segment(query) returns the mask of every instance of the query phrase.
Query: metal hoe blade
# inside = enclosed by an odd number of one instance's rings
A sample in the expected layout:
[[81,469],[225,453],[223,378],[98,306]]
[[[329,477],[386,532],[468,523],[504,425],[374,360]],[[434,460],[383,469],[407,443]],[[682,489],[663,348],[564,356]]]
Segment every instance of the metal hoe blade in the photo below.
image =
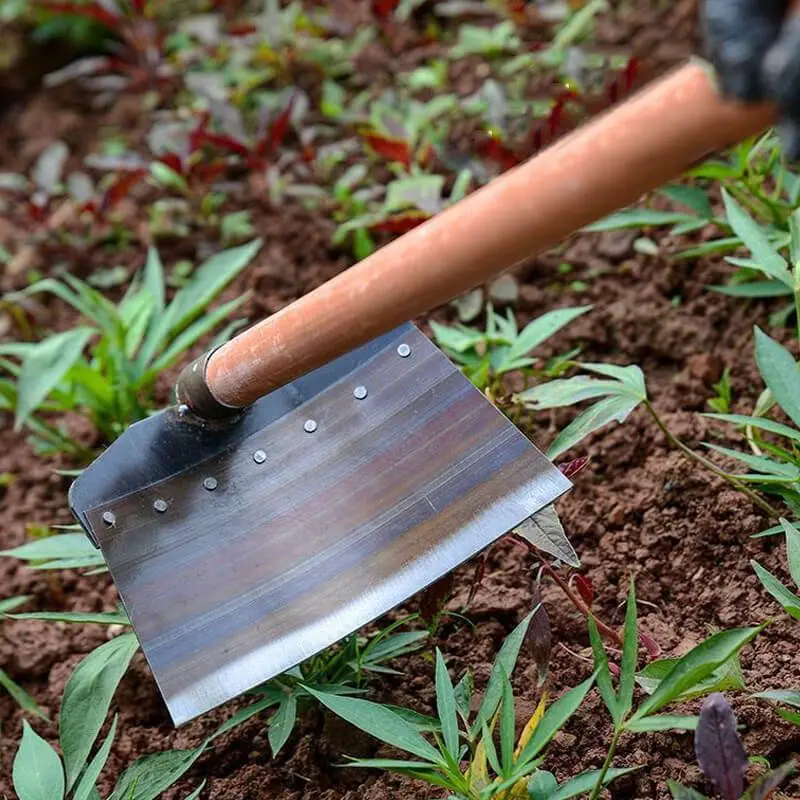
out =
[[173,408],[131,427],[74,484],[69,498],[74,512],[103,553],[176,726],[285,671],[396,606],[552,502],[570,487],[569,481],[414,326],[406,325],[257,402],[236,424],[217,429],[184,420]]

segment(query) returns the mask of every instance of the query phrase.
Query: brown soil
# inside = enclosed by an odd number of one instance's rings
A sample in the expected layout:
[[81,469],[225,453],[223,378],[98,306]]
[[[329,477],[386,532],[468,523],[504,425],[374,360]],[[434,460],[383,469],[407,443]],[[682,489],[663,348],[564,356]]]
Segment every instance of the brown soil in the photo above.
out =
[[[671,451],[644,412],[636,412],[627,424],[597,433],[582,449],[592,460],[558,509],[596,592],[595,612],[609,623],[620,624],[629,575],[635,576],[642,624],[668,656],[683,653],[716,629],[775,621],[743,655],[742,663],[749,690],[797,686],[800,680],[800,626],[788,622],[761,588],[747,561],[753,557],[785,579],[785,553],[770,540],[748,538],[767,524],[747,500]],[[727,272],[720,263],[676,262],[634,254],[629,234],[577,237],[556,255],[542,257],[517,271],[523,287],[517,314],[522,321],[557,305],[592,302],[596,308],[552,344],[554,353],[580,341],[587,359],[642,365],[654,403],[669,425],[692,446],[726,432],[698,418],[724,365],[731,368],[736,406],[747,411],[761,388],[751,352],[751,324],[765,320],[768,307],[711,294],[703,288]],[[307,714],[278,759],[270,760],[263,719],[254,719],[224,737],[165,798],[181,798],[204,778],[208,781],[202,796],[219,800],[338,800],[441,797],[443,793],[397,777],[337,768],[343,754],[375,754],[376,744],[318,711]],[[256,263],[235,289],[253,288],[255,298],[247,311],[254,317],[270,313],[342,269],[347,261],[330,247],[330,225],[300,209],[258,207],[255,220],[266,243]],[[502,639],[532,606],[533,564],[511,541],[501,541],[490,552],[485,580],[469,613],[474,629],[451,618],[439,630],[436,643],[450,659],[456,675],[469,666],[481,685]],[[79,659],[113,633],[101,627],[5,621],[0,628],[0,665],[55,718],[65,681]],[[120,731],[105,773],[104,794],[130,760],[145,753],[197,744],[241,701],[174,731],[142,656],[137,656],[115,699]],[[66,480],[55,474],[60,462],[38,460],[6,419],[0,434],[0,472],[15,476],[0,498],[0,548],[25,542],[27,525],[71,522],[65,503]],[[668,777],[709,792],[694,761],[690,734],[654,734],[624,737],[616,764],[642,768],[614,785],[614,798],[665,798]],[[632,41],[636,49],[652,54],[660,69],[693,50],[694,2],[679,2],[655,23],[651,4],[641,2],[602,26],[600,34],[611,46]],[[116,593],[107,576],[83,577],[71,571],[49,574],[28,571],[11,559],[0,559],[1,595],[33,594],[29,609],[111,609]],[[608,716],[594,692],[550,748],[546,764],[561,780],[602,763],[610,733]],[[555,646],[550,672],[551,690],[557,694],[590,674],[585,623],[554,586],[544,582],[543,599],[551,617]],[[771,709],[743,694],[731,694],[748,752],[765,756],[774,765],[800,749],[798,730],[780,722]],[[404,677],[383,679],[374,687],[374,697],[429,713],[435,709],[431,661],[418,655],[401,660]],[[8,116],[0,149],[9,169],[15,144],[43,108],[54,110],[59,136],[62,123],[77,142],[89,128],[58,95],[42,92]],[[0,693],[0,795],[14,796],[9,775],[23,717],[8,696]],[[533,660],[524,653],[514,678],[522,725],[538,700]],[[533,440],[544,446],[569,417],[564,413],[529,430]],[[459,608],[466,598],[473,564],[459,569],[451,608]],[[88,253],[79,270],[108,266],[100,250]],[[37,721],[37,731],[55,743],[57,726]],[[135,267],[138,256],[136,251],[115,255],[115,262]],[[51,309],[59,328],[75,322],[63,309]],[[171,262],[186,255],[178,244],[166,256]],[[563,260],[574,266],[566,278],[556,269]],[[566,281],[584,281],[589,288],[576,293]],[[800,796],[797,783],[785,796]]]

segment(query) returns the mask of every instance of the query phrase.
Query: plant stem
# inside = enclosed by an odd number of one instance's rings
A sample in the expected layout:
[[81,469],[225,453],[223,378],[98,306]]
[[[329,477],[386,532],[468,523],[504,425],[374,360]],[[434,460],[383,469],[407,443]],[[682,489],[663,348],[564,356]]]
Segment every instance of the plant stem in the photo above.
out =
[[718,467],[711,461],[690,448],[669,430],[652,405],[649,400],[645,400],[644,404],[654,421],[670,444],[685,455],[727,482],[750,499],[759,508],[772,518],[780,517],[780,512],[749,487],[735,477]]
[[596,783],[590,795],[589,800],[597,800],[603,788],[605,778],[612,763],[619,740],[623,730],[621,727],[615,729],[607,754]]

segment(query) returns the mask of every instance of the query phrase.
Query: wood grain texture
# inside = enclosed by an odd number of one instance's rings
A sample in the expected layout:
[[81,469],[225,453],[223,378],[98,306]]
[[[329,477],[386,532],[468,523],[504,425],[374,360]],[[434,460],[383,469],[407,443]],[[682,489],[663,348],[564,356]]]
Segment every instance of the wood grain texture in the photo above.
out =
[[[181,723],[282,672],[392,608],[557,498],[570,483],[460,372],[425,336],[413,329],[401,338],[413,352],[401,359],[394,340],[362,366],[229,451],[176,476],[87,512],[88,516],[174,721]],[[100,518],[106,509],[114,512],[117,525],[104,528]],[[367,398],[355,399],[353,391],[359,385],[367,387]],[[156,498],[168,503],[164,514],[153,509]],[[217,480],[213,492],[202,486],[206,476]],[[303,429],[309,418],[318,424],[313,434]],[[262,464],[252,458],[256,450],[265,452]]]

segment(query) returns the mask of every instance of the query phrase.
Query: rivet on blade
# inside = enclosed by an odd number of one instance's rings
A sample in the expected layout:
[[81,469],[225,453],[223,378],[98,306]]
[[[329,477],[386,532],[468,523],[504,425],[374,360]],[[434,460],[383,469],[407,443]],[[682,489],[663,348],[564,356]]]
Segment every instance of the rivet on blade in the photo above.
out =
[[305,432],[312,433],[316,431],[318,426],[316,421],[312,419],[305,420],[304,427]]
[[256,463],[261,464],[266,461],[266,452],[262,450],[258,450],[253,453],[253,459]]
[[153,508],[157,513],[163,513],[167,511],[168,505],[164,499],[158,498],[153,503]]
[[411,353],[411,349],[409,345],[405,343],[401,343],[397,348],[397,352],[400,357],[404,358],[408,357]]
[[102,519],[105,525],[111,527],[115,526],[116,522],[116,517],[114,513],[110,511],[105,511],[102,515]]
[[206,490],[210,491],[214,491],[218,486],[218,482],[216,478],[210,476],[203,479],[203,485]]
[[367,388],[361,385],[354,388],[353,395],[357,400],[362,400],[366,398],[368,394]]

